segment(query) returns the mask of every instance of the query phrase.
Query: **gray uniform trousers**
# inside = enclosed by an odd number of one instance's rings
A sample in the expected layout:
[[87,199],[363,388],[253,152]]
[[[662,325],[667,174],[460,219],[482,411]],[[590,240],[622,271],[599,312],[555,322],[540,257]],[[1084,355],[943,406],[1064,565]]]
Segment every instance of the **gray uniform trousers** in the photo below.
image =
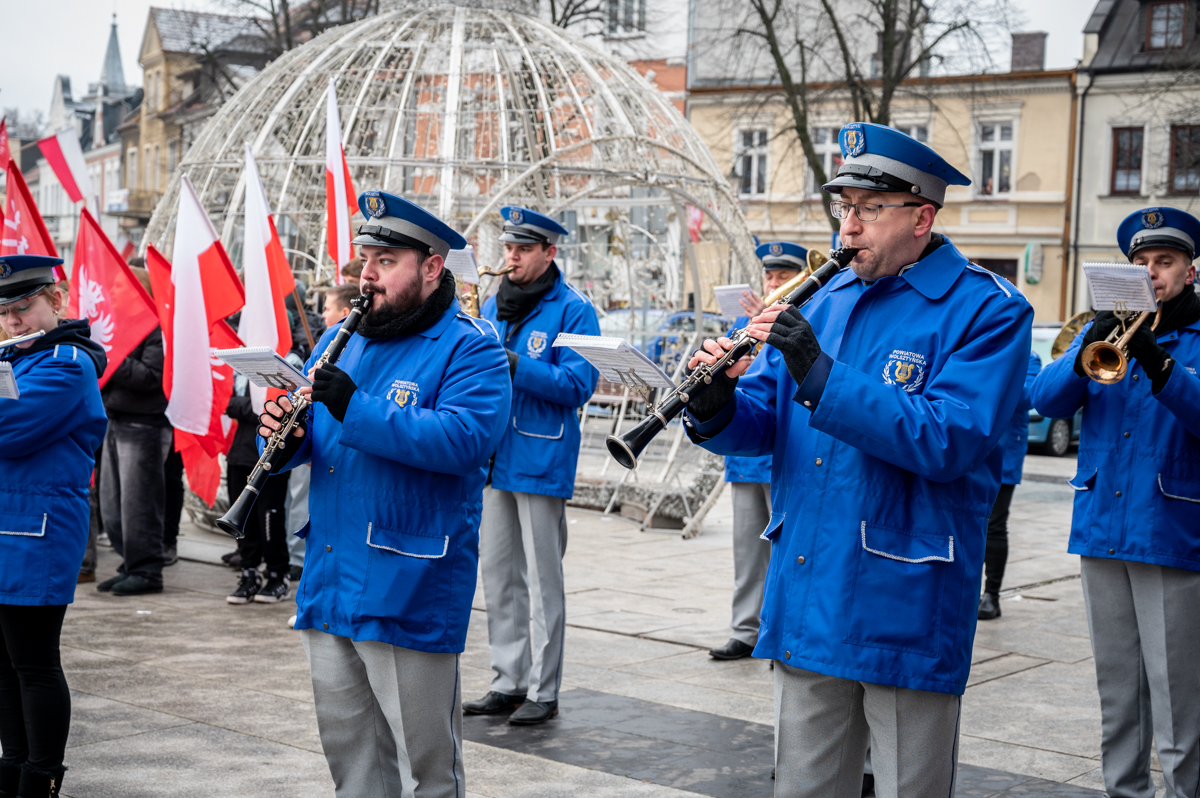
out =
[[754,647],[758,638],[760,613],[771,548],[770,543],[760,538],[770,520],[770,483],[731,483],[733,511],[733,547],[735,582],[733,596],[731,626],[733,638]]
[[1081,557],[1081,571],[1101,705],[1102,726],[1101,761],[1106,790],[1111,798],[1152,798],[1156,792],[1151,777],[1151,738],[1156,744],[1168,798],[1195,798],[1200,788],[1200,572],[1128,561]]
[[529,701],[543,702],[556,701],[561,682],[565,623],[565,598],[562,559],[568,542],[564,498],[498,490],[489,486],[484,489],[480,536],[480,562],[487,615],[491,664],[494,674],[491,690],[510,695],[525,695]]
[[374,641],[357,641],[306,628],[300,635],[310,664],[319,734],[334,783],[336,798],[466,798],[462,751],[462,715],[458,655],[421,652]]
[[776,765],[775,798],[860,798],[865,758],[869,743],[877,798],[949,798],[954,795],[961,696],[874,684],[827,676],[788,666],[777,660],[774,667],[776,726]]

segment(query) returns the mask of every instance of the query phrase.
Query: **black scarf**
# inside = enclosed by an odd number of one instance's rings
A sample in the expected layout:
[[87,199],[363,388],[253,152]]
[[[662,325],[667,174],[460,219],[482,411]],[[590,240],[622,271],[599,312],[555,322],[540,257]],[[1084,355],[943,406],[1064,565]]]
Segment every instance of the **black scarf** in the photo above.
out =
[[1181,293],[1163,305],[1159,324],[1154,330],[1156,336],[1161,336],[1189,325],[1200,319],[1200,299],[1191,285],[1185,285]]
[[502,278],[496,295],[497,319],[507,322],[519,321],[529,314],[541,299],[554,285],[560,273],[553,260],[544,273],[527,285],[518,285],[512,282],[507,275]]
[[435,324],[450,306],[455,299],[455,279],[449,271],[444,269],[439,287],[419,306],[379,323],[372,323],[369,315],[363,318],[355,332],[369,339],[385,339],[422,332]]

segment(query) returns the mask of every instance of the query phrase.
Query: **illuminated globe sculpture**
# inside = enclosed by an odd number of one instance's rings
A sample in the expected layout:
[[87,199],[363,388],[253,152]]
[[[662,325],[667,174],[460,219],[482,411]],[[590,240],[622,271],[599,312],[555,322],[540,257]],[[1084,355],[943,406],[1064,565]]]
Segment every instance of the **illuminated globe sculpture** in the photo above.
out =
[[[374,17],[333,29],[278,58],[239,90],[206,125],[182,163],[148,226],[146,240],[169,254],[182,173],[189,176],[235,262],[239,264],[244,200],[244,146],[251,144],[282,237],[297,269],[308,269],[318,282],[327,282],[335,267],[325,252],[325,182],[326,94],[331,77],[336,85],[345,151],[356,190],[384,189],[423,205],[464,233],[475,246],[481,264],[494,267],[500,260],[498,209],[503,205],[522,205],[563,218],[573,232],[559,261],[576,285],[590,293],[598,306],[682,310],[688,305],[687,293],[714,281],[753,282],[757,269],[752,240],[727,179],[697,134],[669,100],[628,65],[577,36],[527,13],[535,3],[462,2],[393,6]],[[718,261],[702,281],[688,233],[688,205],[705,213],[704,235],[709,262]]]

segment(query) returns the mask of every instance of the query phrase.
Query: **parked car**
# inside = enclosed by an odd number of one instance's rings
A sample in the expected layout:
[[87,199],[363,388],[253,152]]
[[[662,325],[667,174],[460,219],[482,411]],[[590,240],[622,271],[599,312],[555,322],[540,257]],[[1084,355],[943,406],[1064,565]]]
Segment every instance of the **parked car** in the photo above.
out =
[[[1070,419],[1055,419],[1047,418],[1038,413],[1036,408],[1031,408],[1028,445],[1031,453],[1062,457],[1067,454],[1072,443],[1079,442],[1082,420],[1082,408]],[[1033,328],[1032,347],[1041,359],[1044,368],[1052,362],[1051,348],[1062,327],[1061,323],[1036,323]]]

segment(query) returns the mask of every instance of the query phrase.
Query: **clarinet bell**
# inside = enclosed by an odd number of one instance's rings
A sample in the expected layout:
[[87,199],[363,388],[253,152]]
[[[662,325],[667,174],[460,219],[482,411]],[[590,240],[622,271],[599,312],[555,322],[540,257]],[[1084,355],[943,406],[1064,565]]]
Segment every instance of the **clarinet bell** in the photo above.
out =
[[225,514],[216,520],[216,526],[234,538],[240,540],[244,538],[244,530],[257,495],[257,491],[247,489],[242,491],[236,500]]
[[623,467],[630,470],[636,470],[638,463],[638,458],[644,449],[664,426],[661,420],[656,415],[649,415],[643,421],[627,432],[619,436],[611,435],[606,438],[606,446],[611,456]]

